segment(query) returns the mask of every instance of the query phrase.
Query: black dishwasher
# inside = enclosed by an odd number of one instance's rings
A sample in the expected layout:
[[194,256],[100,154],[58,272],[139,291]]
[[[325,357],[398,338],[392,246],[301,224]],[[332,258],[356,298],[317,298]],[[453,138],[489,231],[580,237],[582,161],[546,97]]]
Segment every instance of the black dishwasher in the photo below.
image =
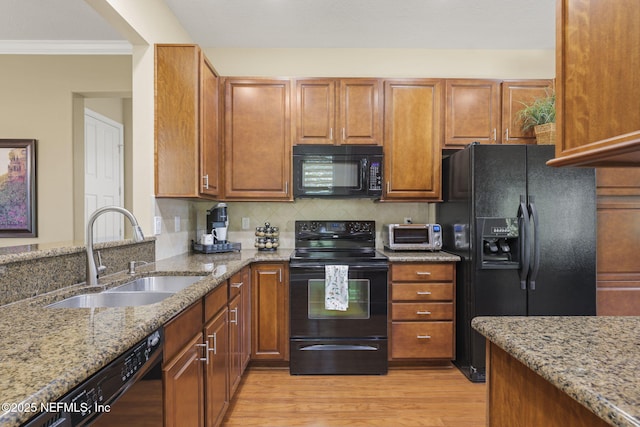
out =
[[[107,421],[117,410],[117,401],[139,381],[147,375],[161,375],[162,352],[164,337],[162,329],[158,329],[139,342],[82,383],[75,387],[68,393],[54,402],[43,403],[39,408],[42,412],[24,424],[25,427],[55,427],[84,426],[98,422],[104,425],[115,425]],[[156,410],[162,411],[162,401]]]

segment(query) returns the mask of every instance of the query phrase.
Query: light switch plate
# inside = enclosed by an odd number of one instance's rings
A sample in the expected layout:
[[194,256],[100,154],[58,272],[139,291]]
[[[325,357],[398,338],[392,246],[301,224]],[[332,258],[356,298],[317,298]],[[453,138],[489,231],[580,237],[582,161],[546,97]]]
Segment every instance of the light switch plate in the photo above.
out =
[[250,227],[250,218],[246,217],[243,217],[242,220],[242,229],[244,230],[248,230]]
[[174,219],[174,231],[176,232],[180,232],[181,230],[181,220],[180,216],[175,216]]
[[162,224],[162,218],[159,216],[154,216],[154,235],[159,235],[161,234]]

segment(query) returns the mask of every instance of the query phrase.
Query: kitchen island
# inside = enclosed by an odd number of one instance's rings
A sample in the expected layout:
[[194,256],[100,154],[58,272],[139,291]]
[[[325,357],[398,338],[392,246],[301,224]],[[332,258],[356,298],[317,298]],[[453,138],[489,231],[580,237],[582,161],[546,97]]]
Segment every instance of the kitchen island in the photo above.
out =
[[487,418],[489,426],[609,426],[640,427],[640,317],[477,317],[472,322],[472,326],[487,338],[488,384],[488,411]]

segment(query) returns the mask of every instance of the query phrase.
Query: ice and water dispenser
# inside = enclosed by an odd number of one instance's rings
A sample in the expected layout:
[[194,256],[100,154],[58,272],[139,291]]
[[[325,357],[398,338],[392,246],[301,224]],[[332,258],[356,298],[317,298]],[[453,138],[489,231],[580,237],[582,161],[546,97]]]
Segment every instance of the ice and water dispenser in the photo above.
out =
[[477,241],[481,243],[477,249],[480,262],[481,268],[486,269],[519,269],[521,248],[519,234],[518,218],[477,218],[477,231],[479,234]]

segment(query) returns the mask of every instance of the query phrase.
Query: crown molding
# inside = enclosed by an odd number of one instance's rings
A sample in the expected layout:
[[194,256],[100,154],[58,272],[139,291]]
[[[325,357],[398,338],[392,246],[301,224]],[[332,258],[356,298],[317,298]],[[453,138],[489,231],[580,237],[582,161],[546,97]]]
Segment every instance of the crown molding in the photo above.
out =
[[0,54],[50,55],[132,55],[132,46],[128,41],[110,40],[0,40]]

